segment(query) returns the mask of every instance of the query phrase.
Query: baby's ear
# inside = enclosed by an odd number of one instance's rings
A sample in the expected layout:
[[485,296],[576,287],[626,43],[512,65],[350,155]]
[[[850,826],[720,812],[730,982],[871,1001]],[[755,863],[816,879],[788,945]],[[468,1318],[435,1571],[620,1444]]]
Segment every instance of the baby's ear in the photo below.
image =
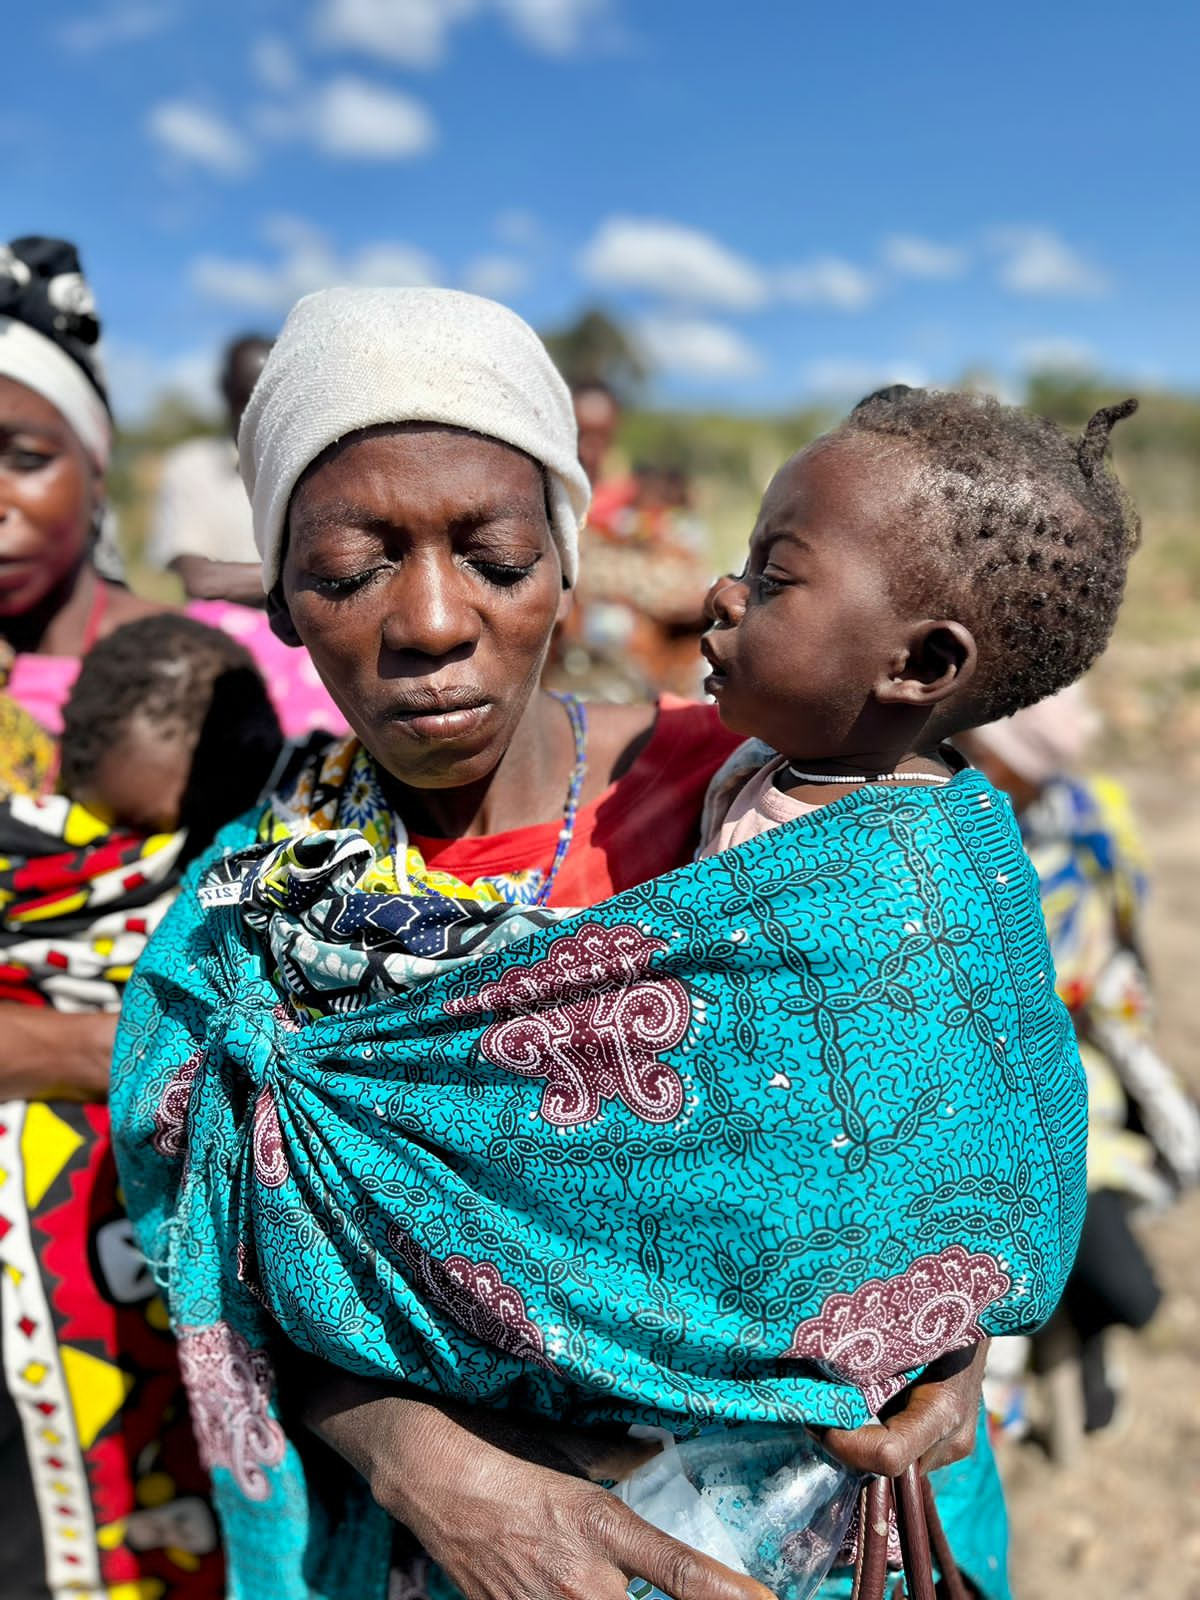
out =
[[875,698],[880,704],[909,706],[915,709],[930,709],[964,687],[974,675],[977,663],[977,648],[972,632],[960,623],[947,620],[931,620],[918,623],[910,630],[906,650],[876,683]]
[[270,627],[278,639],[290,647],[297,648],[302,645],[302,641],[296,630],[279,585],[277,583],[268,593],[266,606]]

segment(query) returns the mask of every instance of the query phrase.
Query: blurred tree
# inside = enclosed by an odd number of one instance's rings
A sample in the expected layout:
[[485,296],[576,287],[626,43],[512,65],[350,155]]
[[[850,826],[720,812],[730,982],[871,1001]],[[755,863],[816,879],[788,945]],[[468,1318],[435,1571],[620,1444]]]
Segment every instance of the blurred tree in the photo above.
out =
[[649,366],[639,346],[621,325],[604,310],[592,307],[585,310],[572,322],[543,336],[547,348],[568,383],[572,386],[590,381],[602,381],[614,390],[623,403],[629,403],[641,390],[649,375]]

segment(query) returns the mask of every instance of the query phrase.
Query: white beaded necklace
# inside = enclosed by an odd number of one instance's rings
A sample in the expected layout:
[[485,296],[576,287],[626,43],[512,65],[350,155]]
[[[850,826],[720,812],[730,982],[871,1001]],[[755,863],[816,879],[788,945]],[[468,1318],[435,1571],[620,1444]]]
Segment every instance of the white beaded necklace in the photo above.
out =
[[941,775],[893,771],[888,773],[868,774],[819,774],[800,771],[792,763],[787,763],[785,770],[795,782],[821,785],[851,785],[871,783],[908,783],[944,786],[951,781],[950,775]]

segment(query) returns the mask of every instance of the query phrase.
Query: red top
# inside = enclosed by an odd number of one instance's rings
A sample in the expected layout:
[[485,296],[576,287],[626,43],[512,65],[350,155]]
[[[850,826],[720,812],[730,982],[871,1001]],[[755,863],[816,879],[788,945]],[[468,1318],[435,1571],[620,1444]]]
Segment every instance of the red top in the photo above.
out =
[[[650,739],[628,770],[596,800],[578,811],[574,840],[555,881],[549,903],[561,907],[586,907],[690,861],[697,844],[701,809],[710,778],[741,739],[721,726],[715,707],[663,696]],[[539,867],[550,870],[562,824],[558,820],[488,836],[448,840],[412,834],[411,842],[421,850],[427,864],[471,884],[479,877]]]

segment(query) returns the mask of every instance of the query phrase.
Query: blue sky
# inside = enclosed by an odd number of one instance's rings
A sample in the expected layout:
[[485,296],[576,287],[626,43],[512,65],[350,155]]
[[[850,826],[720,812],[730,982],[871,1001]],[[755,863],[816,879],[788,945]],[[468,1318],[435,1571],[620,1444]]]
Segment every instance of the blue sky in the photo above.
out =
[[656,362],[661,400],[755,408],[856,393],[889,376],[950,382],[976,364],[1011,382],[1032,363],[1085,363],[1143,384],[1200,385],[1195,288],[1200,279],[1194,104],[1200,9],[1190,4],[1013,0],[1006,7],[867,1],[820,8],[797,0],[116,0],[60,0],[7,17],[0,234],[58,231],[79,241],[105,317],[115,401],[132,416],[164,382],[205,393],[219,341],[242,328],[275,328],[297,295],[329,281],[444,282],[497,294],[544,328],[598,302],[628,320]]

